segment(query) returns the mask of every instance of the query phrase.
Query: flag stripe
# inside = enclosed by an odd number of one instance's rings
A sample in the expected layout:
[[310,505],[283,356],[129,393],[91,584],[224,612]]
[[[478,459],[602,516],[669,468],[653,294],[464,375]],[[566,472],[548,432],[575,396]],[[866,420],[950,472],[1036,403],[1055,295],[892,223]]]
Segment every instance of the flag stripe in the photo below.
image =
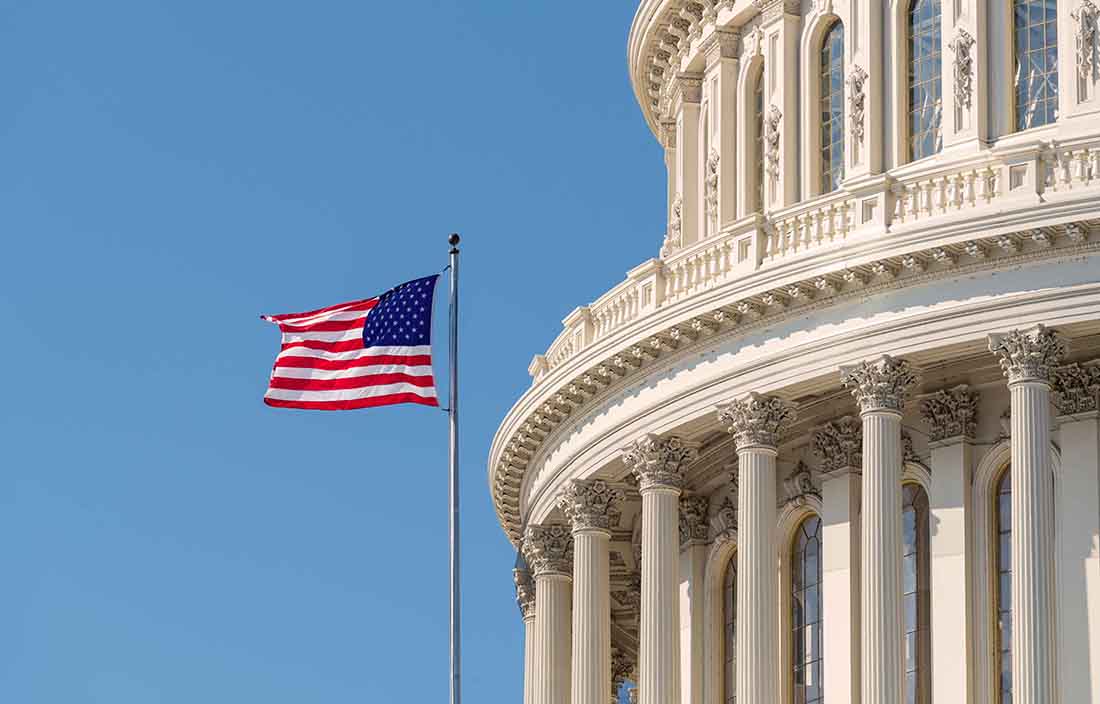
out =
[[403,365],[411,368],[420,367],[427,367],[430,371],[431,359],[430,355],[366,355],[360,357],[345,359],[331,359],[316,357],[292,356],[281,356],[277,358],[275,365],[276,370],[291,369],[322,370],[348,370],[366,367],[389,365]]
[[430,387],[422,387],[405,383],[394,383],[377,386],[349,389],[307,390],[269,388],[265,397],[269,398],[292,401],[336,401],[351,400],[398,393],[409,393],[424,397],[435,397],[435,389]]
[[290,379],[325,379],[352,378],[380,374],[406,374],[417,377],[431,377],[433,371],[431,366],[384,365],[370,365],[351,369],[323,370],[308,368],[282,367],[276,368],[273,372],[273,376]]
[[345,311],[350,310],[366,310],[375,306],[378,301],[378,297],[334,305],[308,312],[285,314],[269,316],[264,316],[264,318],[272,322],[292,322],[297,320],[316,316],[331,312]]
[[292,408],[314,410],[349,410],[403,403],[414,403],[432,406],[439,406],[438,401],[434,398],[429,398],[407,393],[399,393],[360,399],[337,401],[290,401],[277,399],[265,398],[264,402],[268,405],[273,407]]
[[276,376],[271,378],[269,388],[274,389],[306,390],[315,391],[339,390],[370,387],[400,383],[404,383],[423,388],[429,388],[434,386],[433,378],[430,374],[426,376],[409,374],[398,372],[375,374],[365,374],[357,376],[343,376],[325,379]]

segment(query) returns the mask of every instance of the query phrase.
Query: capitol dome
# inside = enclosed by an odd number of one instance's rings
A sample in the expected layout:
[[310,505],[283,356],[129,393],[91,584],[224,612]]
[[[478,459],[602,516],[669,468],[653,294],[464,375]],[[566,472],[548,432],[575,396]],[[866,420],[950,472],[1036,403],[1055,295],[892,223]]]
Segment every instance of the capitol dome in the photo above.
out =
[[568,315],[556,340],[530,362],[531,386],[502,420],[489,452],[489,486],[501,526],[522,556],[513,572],[526,635],[524,704],[609,704],[626,686],[641,704],[1068,704],[1100,701],[1100,37],[1100,10],[1094,0],[642,0],[627,39],[629,72],[643,117],[663,147],[668,174],[667,220],[647,262],[622,262],[627,277]]

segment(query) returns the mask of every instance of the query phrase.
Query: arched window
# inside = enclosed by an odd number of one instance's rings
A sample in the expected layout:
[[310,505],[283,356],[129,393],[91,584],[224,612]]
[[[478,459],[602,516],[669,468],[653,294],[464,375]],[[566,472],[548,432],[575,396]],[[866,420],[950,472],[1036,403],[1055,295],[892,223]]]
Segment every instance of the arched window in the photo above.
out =
[[909,152],[911,161],[940,152],[942,141],[941,122],[942,110],[941,17],[941,0],[912,0],[909,7],[908,18],[909,69],[908,77],[909,93]]
[[766,145],[764,127],[764,76],[763,63],[756,75],[753,94],[753,127],[755,131],[756,156],[756,197],[755,210],[762,213],[765,209],[766,155]]
[[903,486],[903,601],[905,637],[906,704],[928,704],[931,700],[930,603],[930,583],[929,506],[926,493],[919,484],[908,483]]
[[726,704],[735,704],[736,700],[736,584],[737,578],[736,555],[730,561],[726,571],[723,589],[724,617],[724,668],[725,700]]
[[1011,472],[1007,467],[998,482],[994,503],[995,535],[994,556],[996,581],[995,598],[997,619],[996,640],[997,701],[1001,704],[1012,704],[1012,663],[1011,640],[1012,626],[1011,555]]
[[821,193],[828,193],[837,189],[844,175],[844,27],[838,20],[826,31],[821,50],[820,104],[821,114]]
[[799,704],[821,704],[824,700],[823,682],[822,577],[822,547],[821,520],[816,515],[805,519],[796,531],[791,553],[792,629],[793,701]]
[[1013,0],[1014,17],[1015,77],[1015,120],[1017,130],[1041,126],[1056,121],[1058,97],[1057,0]]

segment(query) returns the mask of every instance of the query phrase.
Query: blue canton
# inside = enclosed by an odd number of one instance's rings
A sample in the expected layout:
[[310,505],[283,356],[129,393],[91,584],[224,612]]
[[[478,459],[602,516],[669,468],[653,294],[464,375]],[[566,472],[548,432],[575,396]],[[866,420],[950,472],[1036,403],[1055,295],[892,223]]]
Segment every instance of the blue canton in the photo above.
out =
[[432,309],[434,289],[440,275],[434,275],[401,284],[381,295],[378,303],[367,315],[363,330],[363,347],[393,347],[430,345]]

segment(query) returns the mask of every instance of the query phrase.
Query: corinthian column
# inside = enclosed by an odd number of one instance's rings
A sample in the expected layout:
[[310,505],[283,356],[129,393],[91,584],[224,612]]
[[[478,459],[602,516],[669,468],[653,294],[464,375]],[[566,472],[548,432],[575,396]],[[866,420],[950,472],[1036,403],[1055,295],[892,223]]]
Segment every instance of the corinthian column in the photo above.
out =
[[517,566],[513,571],[517,604],[520,610],[524,625],[524,693],[523,704],[533,704],[534,672],[536,658],[535,647],[535,585],[526,563],[520,557]]
[[641,704],[678,704],[680,700],[680,687],[678,575],[679,565],[679,532],[678,499],[682,489],[684,470],[697,456],[698,448],[677,437],[664,438],[650,434],[635,442],[624,454],[624,461],[637,477],[642,500],[642,569],[639,644],[639,687]]
[[989,348],[998,356],[1009,386],[1011,401],[1011,471],[1012,643],[1012,691],[1015,704],[1044,704],[1055,701],[1057,682],[1055,661],[1054,596],[1053,484],[1051,461],[1051,427],[1050,394],[1053,370],[1067,351],[1065,343],[1051,331],[1040,325],[1026,332],[1015,330],[1005,335],[990,335]]
[[574,480],[563,492],[558,504],[572,524],[574,547],[572,670],[572,704],[605,704],[607,683],[611,678],[609,543],[611,519],[623,497],[623,491],[598,480]]
[[851,388],[861,410],[863,446],[862,456],[861,585],[861,704],[901,704],[903,700],[904,671],[902,593],[902,508],[901,504],[903,460],[901,428],[902,410],[918,377],[907,362],[883,356],[877,360],[842,370],[844,384]]
[[738,520],[736,657],[736,693],[738,704],[774,704],[778,701],[777,690],[779,662],[776,554],[776,465],[778,438],[783,427],[795,419],[794,409],[777,398],[753,393],[718,410],[719,421],[733,434],[738,456]]
[[533,704],[569,704],[570,696],[571,665],[570,661],[571,619],[570,589],[573,552],[573,541],[568,527],[561,525],[529,525],[526,530],[523,545],[527,561],[533,572],[535,584],[535,610],[534,633],[535,647]]

